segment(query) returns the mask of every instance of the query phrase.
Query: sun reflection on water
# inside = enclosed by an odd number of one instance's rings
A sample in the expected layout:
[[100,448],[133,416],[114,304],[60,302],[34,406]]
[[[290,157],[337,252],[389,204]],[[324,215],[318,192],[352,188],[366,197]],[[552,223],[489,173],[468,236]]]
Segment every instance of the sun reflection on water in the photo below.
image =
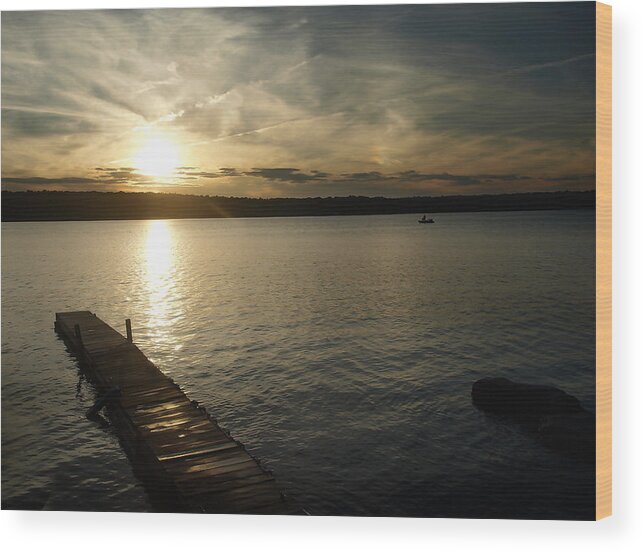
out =
[[175,277],[175,256],[173,235],[169,222],[162,220],[155,220],[148,223],[144,250],[146,271],[145,282],[149,304],[148,311],[149,315],[148,326],[152,335],[157,341],[172,338],[168,334],[169,328],[181,314],[179,304],[176,300]]

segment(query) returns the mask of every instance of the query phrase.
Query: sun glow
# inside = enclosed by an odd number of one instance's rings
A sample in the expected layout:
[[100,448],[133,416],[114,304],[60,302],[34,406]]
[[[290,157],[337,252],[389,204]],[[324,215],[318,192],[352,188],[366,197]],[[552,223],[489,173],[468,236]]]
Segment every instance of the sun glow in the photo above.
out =
[[149,131],[143,139],[140,147],[132,159],[135,168],[143,175],[158,178],[170,178],[181,164],[179,146],[167,135],[163,133],[155,131]]

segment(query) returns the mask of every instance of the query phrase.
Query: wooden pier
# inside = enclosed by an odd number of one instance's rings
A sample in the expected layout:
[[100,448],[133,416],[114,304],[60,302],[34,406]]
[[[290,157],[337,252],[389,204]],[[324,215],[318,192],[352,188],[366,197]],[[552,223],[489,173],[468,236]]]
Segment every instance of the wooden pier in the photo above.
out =
[[271,474],[199,406],[188,398],[174,381],[162,373],[131,341],[131,325],[127,323],[127,339],[89,311],[56,313],[55,329],[79,361],[83,371],[96,387],[107,409],[108,416],[137,476],[143,483],[155,510],[169,512],[232,513],[247,514],[298,514],[305,513],[283,494]]

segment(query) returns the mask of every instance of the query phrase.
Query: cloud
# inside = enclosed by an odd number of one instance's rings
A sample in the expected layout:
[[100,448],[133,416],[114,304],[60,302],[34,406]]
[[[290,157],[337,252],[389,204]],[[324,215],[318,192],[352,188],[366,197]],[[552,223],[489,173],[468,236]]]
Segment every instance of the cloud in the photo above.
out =
[[97,184],[103,182],[99,179],[95,179],[84,177],[66,177],[56,178],[34,177],[6,177],[2,176],[2,184],[9,184],[30,185],[35,187],[59,185],[78,185]]
[[329,175],[328,173],[317,171],[312,172],[309,174],[300,172],[300,169],[292,168],[254,168],[251,170],[243,173],[243,175],[248,176],[264,178],[270,180],[293,183],[298,183],[325,180]]
[[33,110],[8,108],[2,107],[2,121],[4,130],[7,136],[18,137],[43,138],[70,135],[84,135],[96,132],[97,126],[85,117],[52,112],[42,112]]
[[516,68],[508,72],[508,74],[517,73],[523,73],[566,66],[570,64],[585,60],[595,59],[596,55],[592,52],[570,58],[531,65]]
[[471,175],[455,175],[447,172],[439,173],[431,173],[419,172],[415,170],[409,170],[396,173],[392,173],[386,175],[376,171],[365,173],[345,173],[341,175],[342,179],[349,182],[378,182],[387,181],[410,182],[447,182],[462,186],[479,184],[485,181],[506,181],[504,182],[516,181],[533,180],[533,177],[512,174],[500,175],[481,174]]
[[239,176],[242,174],[233,168],[220,168],[219,170],[220,174],[221,174],[225,176]]
[[[595,14],[590,2],[465,5],[353,6],[199,9],[6,12],[2,19],[3,172],[16,179],[35,174],[47,179],[85,178],[86,186],[155,186],[135,171],[93,171],[93,167],[131,164],[140,145],[140,127],[164,133],[183,152],[176,187],[191,184],[200,192],[257,195],[351,193],[405,194],[429,191],[511,190],[517,187],[585,186],[568,175],[590,175],[595,165],[595,107],[594,86]],[[170,189],[165,182],[157,182],[159,189]]]
[[247,170],[231,168],[221,168],[214,170],[202,170],[197,166],[178,168],[174,177],[161,182],[138,173],[135,169],[128,167],[96,167],[90,176],[71,176],[59,178],[29,177],[3,177],[3,185],[20,189],[52,189],[70,187],[85,189],[130,189],[134,187],[159,186],[166,190],[179,192],[184,188],[203,189],[212,178],[217,180],[217,195],[245,195],[259,197],[297,197],[365,195],[400,197],[422,195],[439,195],[459,193],[483,193],[487,191],[501,191],[522,192],[563,189],[570,190],[586,190],[594,188],[595,174],[572,174],[561,176],[506,174],[460,174],[425,172],[414,170],[386,173],[378,171],[334,174],[330,172],[317,169],[306,171],[293,167],[254,168]]
[[582,180],[591,180],[595,179],[595,174],[594,173],[590,174],[571,175],[561,176],[553,176],[545,177],[542,179],[552,182],[572,182]]
[[2,185],[17,185],[21,188],[30,186],[36,188],[45,187],[49,188],[59,186],[81,187],[88,190],[105,187],[112,187],[120,185],[134,185],[148,183],[152,181],[149,177],[139,174],[135,169],[127,167],[114,168],[102,167],[95,167],[90,175],[82,176],[47,177],[33,176],[26,176],[20,177],[2,176]]
[[199,167],[181,167],[176,170],[176,173],[185,177],[189,176],[193,177],[210,179],[227,177],[240,176],[242,175],[235,168],[221,168],[216,171],[202,171],[197,168]]

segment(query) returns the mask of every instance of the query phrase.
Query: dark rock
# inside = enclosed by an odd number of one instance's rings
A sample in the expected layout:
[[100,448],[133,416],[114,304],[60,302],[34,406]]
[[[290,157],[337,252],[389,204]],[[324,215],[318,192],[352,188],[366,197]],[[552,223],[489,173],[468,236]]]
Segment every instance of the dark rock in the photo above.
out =
[[576,398],[559,389],[549,386],[517,383],[505,378],[484,378],[474,383],[472,390],[472,399],[474,404],[482,410],[513,419],[519,422],[538,425],[543,417],[573,414],[584,410]]
[[584,408],[576,398],[561,390],[552,386],[517,383],[505,378],[483,378],[472,385],[472,401],[475,406],[486,412],[519,424],[537,435],[545,445],[555,449],[591,460],[595,452],[595,416]]
[[538,427],[538,437],[549,447],[571,455],[590,460],[595,459],[596,443],[596,433],[595,416],[586,410],[572,415],[546,416]]
[[40,511],[44,509],[50,497],[50,492],[43,489],[32,489],[18,496],[7,498],[3,497],[1,505],[2,510],[29,510]]

